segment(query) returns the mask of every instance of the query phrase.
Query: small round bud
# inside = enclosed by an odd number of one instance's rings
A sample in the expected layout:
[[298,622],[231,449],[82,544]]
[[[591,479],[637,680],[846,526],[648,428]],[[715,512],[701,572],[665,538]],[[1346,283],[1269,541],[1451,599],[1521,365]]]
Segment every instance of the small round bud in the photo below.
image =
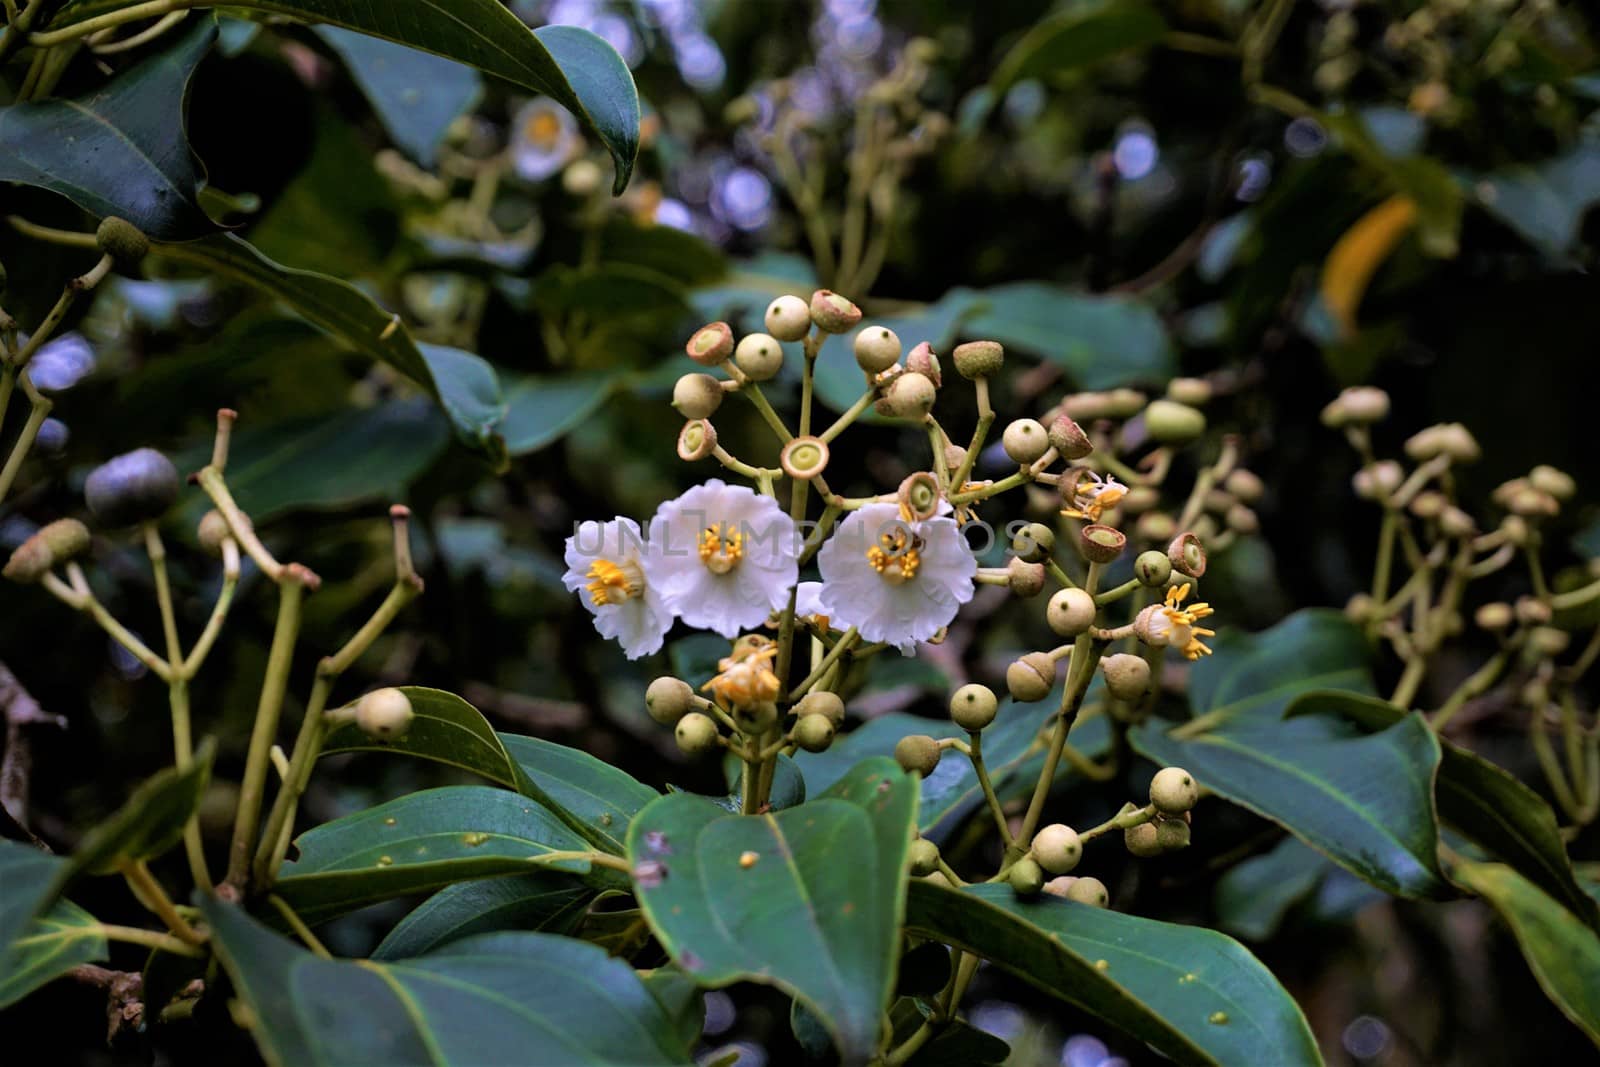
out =
[[1528,480],[1533,487],[1562,501],[1571,499],[1576,494],[1576,484],[1571,475],[1549,465],[1538,465],[1529,473]]
[[1051,878],[1043,885],[1043,892],[1047,894],[1061,898],[1066,898],[1072,884],[1078,880],[1074,876],[1067,875]]
[[1403,470],[1397,462],[1390,460],[1383,460],[1364,467],[1356,472],[1352,478],[1352,485],[1357,496],[1363,499],[1377,501],[1385,499],[1401,485],[1404,479]]
[[1087,434],[1073,418],[1066,414],[1060,414],[1051,422],[1048,432],[1048,439],[1050,444],[1064,460],[1071,462],[1084,458],[1094,451],[1094,446]]
[[1037,832],[1031,846],[1031,855],[1045,871],[1053,875],[1064,875],[1076,868],[1082,857],[1082,846],[1080,838],[1076,831],[1066,825],[1057,823],[1048,825]]
[[91,512],[100,523],[109,527],[123,527],[160,518],[176,500],[181,482],[176,468],[169,459],[154,449],[141,448],[113,458],[91,472],[85,484],[85,498]]
[[1474,622],[1481,628],[1491,631],[1501,631],[1508,627],[1513,621],[1513,610],[1511,605],[1501,602],[1492,602],[1480,606],[1474,614]]
[[779,715],[775,702],[768,700],[756,700],[749,703],[733,705],[732,715],[735,724],[741,732],[751,736],[762,735],[777,723]]
[[1167,397],[1172,401],[1191,407],[1201,407],[1213,398],[1213,388],[1207,380],[1199,378],[1179,378],[1170,380],[1167,389]]
[[1236,468],[1228,474],[1223,483],[1225,489],[1239,500],[1247,504],[1254,504],[1264,496],[1265,487],[1260,477],[1253,472],[1243,468]]
[[680,433],[677,443],[677,454],[681,459],[691,462],[706,458],[714,453],[717,443],[717,434],[711,422],[703,418],[686,421]]
[[672,405],[689,420],[709,418],[719,407],[723,398],[723,392],[717,379],[705,373],[691,373],[680,377],[674,387]]
[[894,749],[894,757],[901,767],[909,773],[917,773],[925,777],[931,775],[940,762],[942,751],[936,739],[927,735],[907,735],[899,740]]
[[812,322],[809,306],[805,300],[795,295],[783,295],[771,302],[765,312],[764,321],[767,332],[778,340],[791,342],[803,339],[810,330]]
[[806,436],[792,438],[782,449],[780,455],[780,464],[785,473],[796,480],[809,481],[819,476],[825,471],[831,455],[829,445],[818,437]]
[[647,688],[645,696],[646,709],[652,719],[663,725],[674,725],[693,708],[693,689],[688,683],[676,677],[662,676],[653,680]]
[[716,723],[708,716],[699,712],[690,712],[682,717],[676,724],[674,736],[680,750],[687,755],[695,755],[708,751],[717,747],[719,735]]
[[[227,522],[219,512],[214,509],[204,513],[197,527],[197,539],[203,550],[217,559],[223,555],[223,543],[232,537],[232,532]],[[241,512],[240,516],[246,529],[253,528],[249,518]]]
[[1379,421],[1388,415],[1390,408],[1390,398],[1384,390],[1369,386],[1356,386],[1343,389],[1338,401],[1342,408],[1346,424],[1366,425]]
[[416,716],[407,694],[398,689],[390,687],[372,691],[364,695],[357,703],[355,711],[355,722],[362,732],[374,740],[389,742],[404,737]]
[[1531,630],[1528,637],[1530,647],[1542,656],[1556,656],[1565,651],[1570,642],[1570,636],[1566,631],[1546,626],[1539,626]]
[[1149,664],[1143,657],[1129,653],[1116,653],[1102,659],[1100,666],[1105,678],[1108,690],[1115,699],[1130,701],[1138,699],[1148,692],[1151,682],[1151,670]]
[[1030,652],[1007,666],[1005,678],[1008,691],[1014,700],[1026,703],[1042,700],[1054,686],[1056,671],[1054,659],[1042,652]]
[[1548,604],[1543,601],[1531,596],[1522,596],[1515,602],[1515,613],[1519,621],[1528,625],[1543,625],[1549,623],[1552,617],[1552,611]]
[[855,337],[853,349],[856,360],[861,369],[870,374],[879,374],[898,363],[902,350],[901,341],[895,333],[888,328],[874,325],[862,329]]
[[1038,595],[1044,588],[1046,577],[1045,564],[1027,561],[1017,556],[1012,556],[1007,563],[1007,584],[1013,594],[1022,598],[1030,598]]
[[936,389],[932,381],[924,375],[908,371],[896,378],[889,387],[878,407],[880,413],[896,418],[920,420],[925,417],[934,405],[937,395]]
[[791,709],[802,717],[813,715],[821,715],[837,728],[844,722],[846,710],[843,700],[835,693],[824,690],[811,690]]
[[1042,890],[1045,881],[1044,872],[1039,864],[1030,857],[1024,857],[1012,865],[1007,876],[1009,884],[1018,895],[1027,897],[1036,895]]
[[1425,520],[1437,519],[1449,505],[1448,499],[1440,492],[1430,490],[1418,493],[1410,502],[1409,509],[1414,516]]
[[1455,463],[1466,464],[1476,462],[1481,456],[1481,448],[1472,434],[1461,423],[1448,423],[1441,426],[1440,443],[1440,450]]
[[1000,342],[981,340],[958,345],[954,350],[953,357],[957,371],[965,378],[972,380],[994,377],[1003,367],[1004,350]]
[[1259,518],[1254,510],[1241,503],[1237,503],[1228,509],[1225,516],[1227,528],[1236,534],[1247,536],[1257,533],[1260,528]]
[[90,545],[90,534],[86,526],[77,519],[66,518],[53,521],[38,530],[23,542],[13,553],[3,569],[3,576],[10,580],[26,584],[36,582],[54,567],[84,553]]
[[1180,814],[1193,808],[1199,797],[1198,785],[1188,771],[1178,767],[1165,767],[1154,776],[1150,789],[1150,801],[1160,811],[1166,814]]
[[1011,549],[1016,557],[1031,563],[1039,563],[1048,558],[1054,550],[1056,539],[1054,531],[1048,526],[1037,522],[1027,524],[1012,537]]
[[146,235],[130,222],[116,216],[107,216],[98,226],[95,237],[98,249],[103,253],[110,256],[119,271],[126,273],[133,272],[148,253],[150,244]]
[[1030,418],[1016,420],[1007,425],[1002,436],[1002,443],[1007,456],[1020,465],[1029,465],[1040,459],[1050,448],[1048,434],[1040,423]]
[[1176,532],[1176,520],[1169,513],[1162,511],[1151,511],[1139,516],[1135,524],[1135,532],[1140,539],[1150,542],[1165,542],[1170,540]]
[[862,314],[859,308],[847,298],[825,289],[818,289],[811,297],[809,309],[811,319],[824,332],[837,334],[848,332],[860,321]]
[[1528,519],[1552,517],[1559,513],[1559,501],[1552,495],[1527,485],[1510,495],[1506,505],[1507,509],[1513,514]]
[[1120,557],[1126,547],[1127,541],[1126,535],[1113,527],[1103,524],[1090,524],[1079,530],[1079,552],[1090,563],[1108,564]]
[[939,359],[928,342],[921,342],[913,348],[906,358],[906,370],[924,375],[938,388],[942,386],[942,369]]
[[1147,407],[1147,398],[1144,393],[1130,388],[1118,388],[1104,394],[1107,417],[1118,419],[1129,419]]
[[1372,618],[1378,606],[1377,602],[1368,593],[1356,593],[1351,596],[1344,608],[1344,613],[1347,619],[1356,624],[1363,624]]
[[589,159],[578,159],[567,166],[562,173],[562,187],[571,196],[583,198],[593,195],[601,186],[604,176],[598,164]]
[[911,842],[908,852],[909,873],[914,877],[925,877],[939,870],[940,851],[935,843],[925,838],[917,838]]
[[986,686],[976,683],[969,683],[957,689],[950,699],[950,712],[952,720],[960,727],[972,733],[980,732],[993,722],[997,714],[998,700],[993,691]]
[[1145,426],[1152,439],[1163,444],[1184,444],[1199,438],[1206,429],[1206,418],[1202,411],[1170,400],[1162,399],[1151,402],[1144,412]]
[[750,379],[757,382],[767,381],[776,376],[782,368],[784,353],[776,338],[764,333],[755,333],[742,338],[735,349],[734,360],[739,369]]
[[726,322],[719,321],[704,326],[697,330],[686,344],[686,352],[691,359],[704,366],[718,366],[725,362],[734,352],[734,340],[731,328]]
[[1145,822],[1124,830],[1124,845],[1132,855],[1142,858],[1150,858],[1160,854],[1162,849],[1158,841],[1158,830],[1151,822]]
[[803,715],[795,725],[792,735],[797,746],[804,751],[813,753],[825,751],[832,743],[835,732],[834,723],[825,715],[819,714]]
[[1453,505],[1446,508],[1439,516],[1439,530],[1447,537],[1460,539],[1469,537],[1476,533],[1476,523],[1472,516],[1462,509]]
[[967,450],[961,446],[952,444],[947,444],[944,449],[944,455],[946,467],[951,472],[959,471],[964,464],[967,456]]
[[1168,558],[1174,569],[1187,577],[1196,578],[1202,577],[1206,571],[1207,561],[1206,553],[1199,537],[1194,532],[1184,532],[1171,541],[1167,550]]
[[1079,903],[1102,908],[1109,906],[1109,893],[1103,882],[1094,877],[1079,877],[1067,888],[1066,899]]
[[1148,550],[1143,552],[1134,560],[1134,574],[1142,585],[1151,588],[1163,588],[1167,585],[1173,570],[1172,562],[1165,553],[1157,550]]
[[1063,588],[1052,595],[1048,603],[1046,619],[1052,630],[1061,637],[1075,638],[1090,628],[1094,623],[1098,610],[1092,595],[1079,588]]
[[1156,842],[1162,851],[1172,851],[1188,847],[1191,841],[1191,829],[1189,824],[1182,819],[1161,819],[1156,824]]
[[1500,529],[1505,535],[1508,542],[1519,548],[1528,546],[1531,542],[1533,535],[1532,529],[1525,519],[1516,515],[1507,515],[1501,520]]
[[937,516],[942,497],[939,481],[931,472],[921,471],[914,473],[903,479],[897,491],[897,500],[904,513],[914,521],[924,521]]

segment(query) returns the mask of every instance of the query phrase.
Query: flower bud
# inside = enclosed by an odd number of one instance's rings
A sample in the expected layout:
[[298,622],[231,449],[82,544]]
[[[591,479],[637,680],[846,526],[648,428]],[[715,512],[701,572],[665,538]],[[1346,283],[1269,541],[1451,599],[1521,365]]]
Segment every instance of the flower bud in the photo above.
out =
[[682,717],[676,724],[674,735],[679,748],[685,755],[695,755],[717,748],[719,735],[716,723],[708,716],[699,712],[690,712]]
[[1421,462],[1444,455],[1456,463],[1470,463],[1479,458],[1481,452],[1477,443],[1469,431],[1460,423],[1446,423],[1428,427],[1415,434],[1405,442],[1404,449],[1409,458]]
[[1053,875],[1064,875],[1073,870],[1079,863],[1082,857],[1082,846],[1080,838],[1076,831],[1066,825],[1057,823],[1048,825],[1038,831],[1033,840],[1030,853],[1043,870]]
[[971,733],[980,732],[993,722],[997,714],[998,700],[993,691],[986,686],[976,683],[968,683],[955,691],[950,700],[950,712],[952,720],[959,726]]
[[1264,496],[1265,487],[1260,477],[1250,470],[1243,468],[1235,468],[1226,477],[1223,484],[1225,489],[1243,503],[1254,504]]
[[1162,813],[1172,815],[1180,814],[1193,808],[1199,799],[1198,785],[1187,771],[1179,767],[1165,767],[1154,776],[1150,788],[1150,802]]
[[1352,476],[1352,486],[1357,496],[1365,500],[1380,501],[1385,499],[1401,485],[1404,479],[1403,470],[1397,462],[1390,460],[1382,460],[1361,468]]
[[814,753],[824,751],[831,745],[835,732],[835,726],[826,715],[818,714],[803,715],[797,722],[792,733],[794,741],[801,750]]
[[1192,407],[1202,406],[1210,401],[1213,396],[1212,386],[1207,380],[1200,378],[1180,378],[1170,380],[1167,389],[1168,398],[1180,404]]
[[1068,874],[1050,879],[1043,885],[1043,892],[1060,898],[1066,898],[1072,884],[1078,879]]
[[[216,559],[223,555],[223,543],[232,537],[232,532],[226,520],[218,511],[211,509],[203,515],[197,527],[197,540],[204,551]],[[240,512],[240,516],[247,530],[251,528],[249,517]]]
[[1119,558],[1126,547],[1127,539],[1122,532],[1108,525],[1100,524],[1093,524],[1083,527],[1079,532],[1079,551],[1084,558],[1093,563],[1108,564]]
[[888,328],[874,325],[864,328],[856,335],[853,346],[856,361],[863,371],[875,375],[887,370],[898,362],[902,349],[901,341],[895,333]]
[[944,457],[947,470],[954,472],[959,471],[967,458],[967,451],[964,447],[953,444],[947,444],[944,448]]
[[1550,495],[1562,502],[1571,499],[1577,490],[1574,479],[1563,471],[1548,465],[1538,465],[1530,472],[1528,479],[1533,488]]
[[921,342],[913,348],[906,358],[906,370],[921,374],[928,378],[937,388],[942,386],[942,371],[940,361],[928,342]]
[[1047,608],[1047,621],[1052,630],[1060,636],[1073,639],[1088,630],[1094,623],[1098,610],[1092,595],[1079,588],[1063,588],[1051,596]]
[[663,725],[674,725],[693,708],[693,690],[687,682],[672,676],[662,676],[653,680],[647,688],[645,696],[646,709],[653,720]]
[[846,709],[843,700],[835,693],[824,690],[811,690],[791,709],[799,716],[820,715],[824,717],[837,728],[844,722]]
[[1008,666],[1005,677],[1008,691],[1014,700],[1026,703],[1042,700],[1054,686],[1056,671],[1055,662],[1047,653],[1031,651]]
[[1141,584],[1150,588],[1163,588],[1167,585],[1173,570],[1172,564],[1165,553],[1157,550],[1148,550],[1141,553],[1134,561],[1134,574]]
[[1019,896],[1029,897],[1038,894],[1043,887],[1045,879],[1041,866],[1032,858],[1024,857],[1012,865],[1007,876],[1009,884]]
[[1135,524],[1135,533],[1143,540],[1150,542],[1164,542],[1170,540],[1176,532],[1176,521],[1169,513],[1161,511],[1151,511],[1139,516]]
[[932,381],[921,373],[909,372],[902,374],[893,381],[877,407],[880,413],[896,418],[920,420],[925,417],[932,408],[936,399],[936,390]]
[[1439,517],[1439,529],[1446,537],[1459,539],[1469,537],[1476,533],[1476,523],[1472,516],[1460,508],[1452,505],[1446,508]]
[[1197,409],[1170,400],[1160,399],[1150,403],[1144,412],[1145,426],[1152,439],[1163,444],[1185,444],[1198,438],[1205,432],[1206,420],[1204,413]]
[[717,379],[705,373],[689,373],[679,378],[674,387],[672,404],[685,418],[693,420],[710,418],[722,403],[723,392]]
[[1108,690],[1115,699],[1130,701],[1141,698],[1148,692],[1151,682],[1151,668],[1143,657],[1129,653],[1116,653],[1102,659],[1100,666],[1105,678]]
[[824,332],[838,334],[848,332],[860,321],[862,314],[859,308],[847,298],[825,289],[819,289],[812,294],[809,307],[811,319]]
[[1189,823],[1181,819],[1162,819],[1155,823],[1157,844],[1163,852],[1176,850],[1188,847],[1191,841],[1191,831]]
[[936,843],[920,837],[911,842],[908,852],[909,873],[914,877],[926,877],[939,869],[940,853]]
[[1002,443],[1007,456],[1017,463],[1024,466],[1034,463],[1046,454],[1050,447],[1048,434],[1040,423],[1030,418],[1016,420],[1007,425],[1002,435]]
[[704,326],[697,330],[686,344],[686,351],[689,357],[697,363],[706,366],[718,366],[725,362],[734,352],[734,339],[730,326],[725,322],[719,321]]
[[1552,495],[1535,488],[1530,484],[1511,494],[1505,506],[1512,514],[1528,519],[1552,517],[1559,513],[1559,501]]
[[1556,656],[1565,651],[1570,642],[1570,636],[1566,631],[1546,626],[1539,626],[1530,631],[1528,640],[1531,648],[1542,656]]
[[562,171],[561,181],[563,189],[571,196],[585,198],[591,196],[600,189],[604,176],[599,166],[592,159],[577,159]]
[[1029,562],[1017,556],[1012,556],[1007,563],[1007,571],[1008,587],[1014,595],[1024,598],[1030,598],[1041,593],[1045,583],[1046,571],[1043,563]]
[[110,256],[119,272],[132,274],[149,251],[150,242],[144,233],[131,223],[119,217],[107,216],[98,226],[95,237],[96,245],[101,252]]
[[1346,617],[1351,622],[1359,625],[1364,624],[1373,618],[1375,612],[1379,606],[1376,600],[1370,594],[1359,592],[1350,597],[1343,610]]
[[1188,577],[1195,578],[1202,577],[1206,571],[1207,559],[1203,544],[1194,532],[1186,532],[1179,535],[1170,542],[1167,551],[1168,558],[1175,570]]
[[1531,543],[1533,532],[1526,520],[1516,515],[1506,515],[1500,523],[1500,530],[1505,534],[1507,541],[1517,548],[1525,547]]
[[901,767],[909,773],[917,773],[924,777],[931,775],[940,761],[942,751],[936,739],[926,735],[907,735],[899,740],[894,749],[894,757]]
[[958,345],[954,350],[953,357],[958,373],[970,380],[990,378],[998,374],[1004,363],[1004,350],[1001,344],[995,341],[981,340]]
[[1226,511],[1225,520],[1228,529],[1237,534],[1247,536],[1257,533],[1260,527],[1259,517],[1252,509],[1241,503],[1236,503]]
[[1339,398],[1345,417],[1345,421],[1350,424],[1363,425],[1374,423],[1383,419],[1388,415],[1390,408],[1390,399],[1387,393],[1380,388],[1368,386],[1353,386],[1343,390]]
[[160,518],[176,500],[180,486],[180,478],[172,462],[154,449],[142,448],[114,457],[91,472],[85,484],[85,497],[90,511],[99,522],[108,527],[123,527]]
[[12,554],[1,573],[6,579],[25,584],[36,582],[56,566],[83,553],[90,545],[90,535],[86,526],[77,519],[67,518],[54,521],[39,529],[22,543]]
[[415,717],[414,709],[407,695],[399,689],[390,687],[372,691],[364,695],[357,703],[355,710],[355,722],[362,732],[374,740],[391,742],[405,736]]
[[802,340],[810,330],[812,322],[809,306],[804,299],[793,295],[783,295],[771,302],[765,312],[764,321],[767,333],[780,341],[792,342]]
[[1060,414],[1051,422],[1048,432],[1049,443],[1065,461],[1072,462],[1087,456],[1095,449],[1085,430],[1068,414]]
[[831,453],[827,443],[814,435],[792,438],[782,449],[780,455],[780,464],[785,473],[796,480],[809,481],[821,475],[827,467]]
[[1513,610],[1511,605],[1501,602],[1492,602],[1480,606],[1474,614],[1474,621],[1479,627],[1493,632],[1503,630],[1509,626],[1513,620]]
[[1146,822],[1124,829],[1124,842],[1127,849],[1132,855],[1142,858],[1150,858],[1160,854],[1162,849],[1158,841],[1157,829],[1151,822]]
[[739,369],[751,380],[761,382],[769,380],[778,374],[783,364],[783,351],[776,338],[764,333],[754,333],[741,339],[734,352],[734,360]]
[[1109,893],[1103,882],[1094,877],[1079,877],[1067,888],[1066,895],[1067,899],[1079,903],[1103,908],[1109,905]]
[[914,521],[924,521],[937,516],[942,497],[938,478],[930,472],[920,471],[910,475],[902,481],[897,491],[897,500],[904,513]]
[[752,736],[762,735],[777,723],[779,716],[776,704],[770,700],[755,700],[748,703],[735,704],[731,713],[735,724],[742,733]]
[[711,422],[705,419],[693,419],[686,422],[680,432],[677,444],[677,455],[685,461],[697,461],[713,454],[717,444],[717,434]]

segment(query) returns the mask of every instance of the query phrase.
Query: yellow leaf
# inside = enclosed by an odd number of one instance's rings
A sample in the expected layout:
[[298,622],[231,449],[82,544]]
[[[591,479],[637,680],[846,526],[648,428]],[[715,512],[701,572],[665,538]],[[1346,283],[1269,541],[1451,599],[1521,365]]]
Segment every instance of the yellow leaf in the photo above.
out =
[[1402,238],[1416,222],[1417,210],[1415,202],[1409,196],[1397,195],[1384,201],[1366,213],[1340,237],[1325,261],[1320,288],[1323,303],[1346,336],[1353,335],[1357,329],[1355,314],[1372,276]]

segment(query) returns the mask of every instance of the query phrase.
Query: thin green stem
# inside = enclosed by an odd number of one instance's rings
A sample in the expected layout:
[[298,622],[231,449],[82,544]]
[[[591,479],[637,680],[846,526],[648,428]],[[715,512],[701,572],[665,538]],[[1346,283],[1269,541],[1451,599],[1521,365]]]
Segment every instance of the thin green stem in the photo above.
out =
[[144,861],[125,859],[118,863],[118,869],[128,882],[135,895],[159,918],[163,921],[174,935],[186,942],[196,945],[203,943],[206,938],[193,928],[179,913],[162,885],[153,875]]
[[100,923],[91,929],[105,939],[139,945],[175,955],[201,959],[205,954],[202,950],[173,935],[129,926]]
[[1471,699],[1485,692],[1500,676],[1509,662],[1509,649],[1501,649],[1477,671],[1461,682],[1428,721],[1436,733],[1442,731],[1457,712]]
[[872,405],[876,396],[876,391],[869,388],[832,424],[818,435],[823,442],[830,442],[846,429]]
[[759,386],[753,382],[746,382],[741,388],[741,393],[747,397],[779,438],[782,443],[788,443],[794,436],[763,394]]
[[1014,844],[1003,808],[994,788],[981,753],[981,734],[977,732],[970,732],[969,737],[968,755],[977,776],[988,807],[994,819],[1003,844],[1008,848]]
[[331,960],[333,956],[303,920],[285,900],[276,894],[269,894],[267,899],[289,927],[312,953],[325,960]]
[[26,371],[21,371],[22,386],[32,405],[27,419],[0,474],[0,501],[4,500],[53,405],[52,401],[34,388]]
[[797,700],[808,692],[827,672],[859,639],[859,633],[855,627],[850,627],[840,638],[816,666],[789,694],[790,701]]

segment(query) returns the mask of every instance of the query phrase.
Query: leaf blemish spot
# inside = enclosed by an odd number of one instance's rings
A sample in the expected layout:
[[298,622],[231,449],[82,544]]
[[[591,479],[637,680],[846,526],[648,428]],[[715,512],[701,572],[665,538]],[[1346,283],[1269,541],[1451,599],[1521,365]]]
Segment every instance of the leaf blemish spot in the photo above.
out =
[[1105,972],[1109,971],[1110,967],[1109,961],[1105,959],[1099,959],[1094,962],[1094,967],[1101,972]]
[[1208,1021],[1213,1024],[1221,1025],[1229,1023],[1229,1017],[1225,1011],[1214,1011],[1208,1017]]
[[599,820],[602,826],[608,827],[612,825],[613,819],[611,813],[602,813]]
[[392,816],[384,818],[384,824],[391,827],[397,825],[397,820]]
[[385,867],[390,866],[393,862],[392,857],[385,855],[381,855],[376,862],[379,867]]
[[847,916],[852,914],[855,909],[855,903],[847,901],[842,906],[840,910],[841,914]]
[[486,842],[489,838],[488,834],[480,832],[470,832],[462,836],[463,843],[469,847],[476,847]]
[[758,861],[760,857],[758,853],[753,851],[745,851],[740,855],[738,863],[741,868],[747,870],[753,867]]
[[667,875],[667,868],[658,861],[648,860],[637,865],[632,872],[633,880],[640,889],[652,889],[658,887]]
[[658,831],[648,831],[644,836],[645,848],[652,853],[662,855],[670,854],[671,850],[668,844],[668,839],[666,833]]
[[1197,975],[1191,972],[1190,973],[1186,973],[1179,978],[1179,984],[1188,984],[1197,980]]

